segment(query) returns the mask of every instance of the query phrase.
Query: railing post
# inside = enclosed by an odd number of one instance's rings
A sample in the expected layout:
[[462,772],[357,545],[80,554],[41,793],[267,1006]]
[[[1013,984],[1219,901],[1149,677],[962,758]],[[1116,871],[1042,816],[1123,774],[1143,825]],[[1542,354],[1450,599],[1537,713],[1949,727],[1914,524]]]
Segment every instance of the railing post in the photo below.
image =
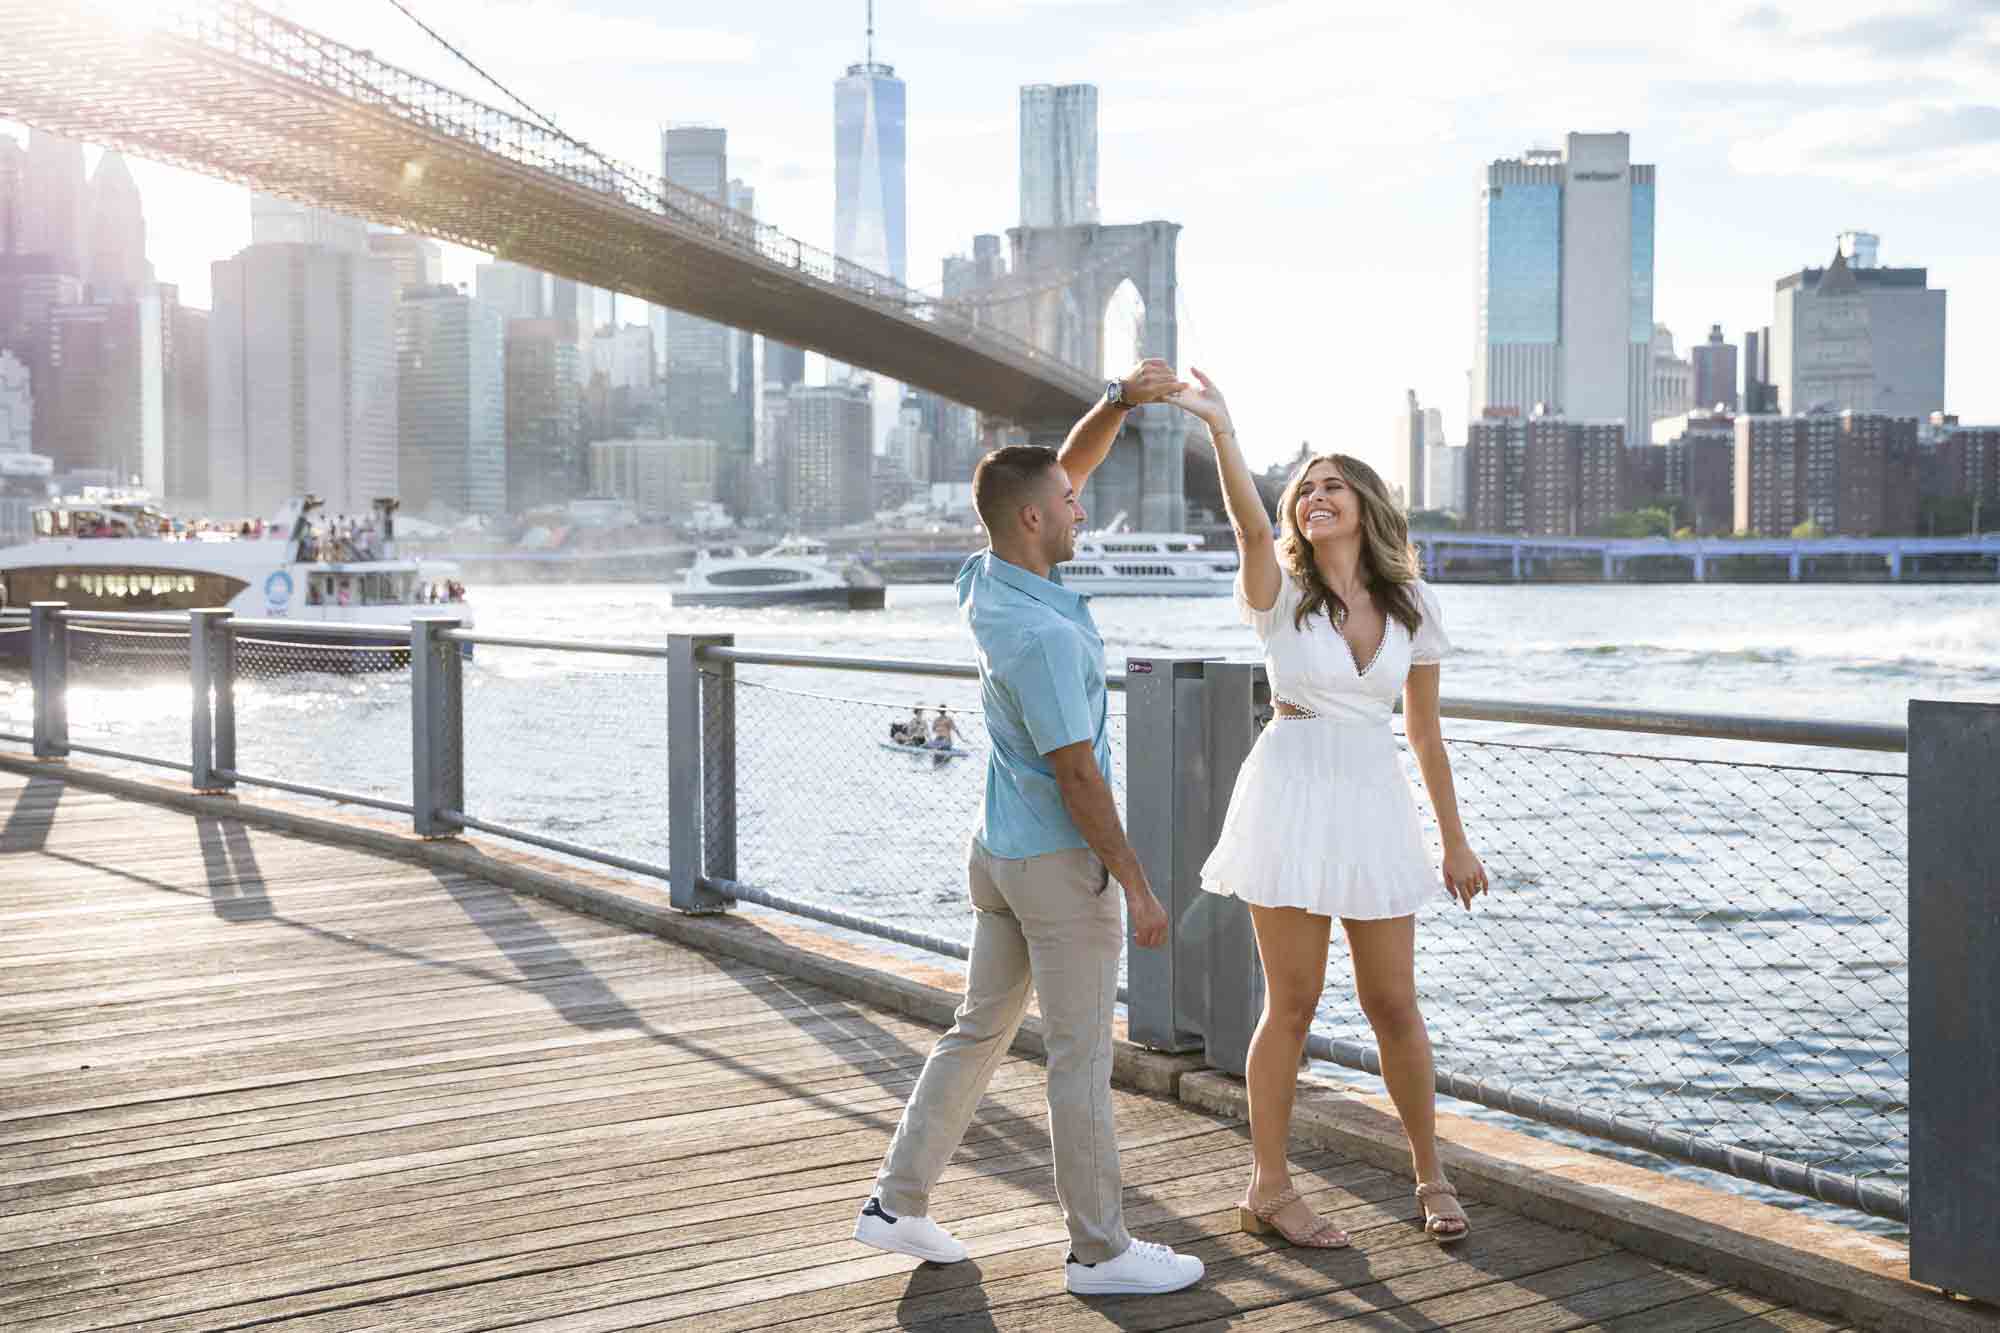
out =
[[[1207,982],[1204,1013],[1205,1059],[1210,1067],[1239,1076],[1245,1074],[1249,1042],[1262,1013],[1264,979],[1247,906],[1239,899],[1213,897],[1210,906],[1203,974]],[[1205,669],[1205,704],[1210,802],[1205,817],[1204,859],[1219,834],[1239,772],[1257,738],[1262,711],[1268,707],[1268,692],[1261,663],[1209,663]]]
[[1994,985],[2000,950],[2000,823],[2000,704],[1910,701],[1908,712],[1908,999],[1910,1186],[1910,1277],[1918,1281],[1991,1302],[2000,1301],[2000,1272],[1993,1264],[1993,1238],[2000,1233],[2000,1155],[1994,1149],[1993,1108],[2000,1103],[2000,988]]
[[463,829],[457,818],[464,808],[461,648],[445,635],[462,624],[456,617],[417,617],[411,623],[413,762],[412,806],[415,833],[424,837],[451,837]]
[[[191,784],[197,791],[215,792],[234,784],[217,776],[217,767],[233,770],[233,694],[225,665],[233,652],[226,628],[234,613],[227,609],[196,609],[189,612],[190,677],[192,690],[191,761]],[[227,764],[220,762],[215,744],[217,712],[229,711],[232,753]]]
[[1127,659],[1126,823],[1128,836],[1169,919],[1170,938],[1163,949],[1128,949],[1128,1023],[1131,1040],[1163,1051],[1182,1051],[1200,1048],[1208,905],[1203,904],[1198,874],[1210,840],[1206,816],[1209,804],[1207,758],[1204,741],[1203,661],[1197,658],[1155,657]]
[[[718,873],[713,867],[725,863],[733,879],[735,855],[734,805],[735,794],[733,674],[712,686],[705,685],[700,654],[706,647],[733,645],[733,635],[675,635],[669,637],[668,714],[669,768],[669,881],[671,906],[688,913],[711,913],[725,910],[729,900],[703,883],[704,876]],[[723,734],[711,739],[704,734],[704,690],[732,690],[725,706],[713,695],[722,711],[716,722]],[[722,784],[729,786],[726,803],[719,798]],[[711,835],[719,841],[713,852],[707,844]]]
[[66,602],[36,602],[31,604],[31,678],[34,697],[33,752],[37,759],[65,758],[69,752],[66,698],[68,655],[67,624],[63,618]]

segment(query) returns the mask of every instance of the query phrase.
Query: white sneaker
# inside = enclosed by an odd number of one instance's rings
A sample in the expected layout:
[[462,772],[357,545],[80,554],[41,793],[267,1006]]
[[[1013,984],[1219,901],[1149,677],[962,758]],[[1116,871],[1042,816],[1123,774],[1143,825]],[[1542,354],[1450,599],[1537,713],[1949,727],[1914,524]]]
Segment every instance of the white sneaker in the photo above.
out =
[[882,1207],[878,1199],[871,1198],[862,1211],[855,1226],[853,1239],[881,1250],[913,1256],[931,1262],[943,1264],[960,1262],[968,1257],[967,1247],[928,1217],[892,1217]]
[[1134,1240],[1125,1252],[1113,1259],[1093,1265],[1082,1264],[1071,1256],[1065,1265],[1065,1284],[1068,1292],[1080,1295],[1107,1294],[1162,1294],[1177,1291],[1192,1285],[1204,1276],[1205,1266],[1198,1257],[1179,1254],[1162,1244]]

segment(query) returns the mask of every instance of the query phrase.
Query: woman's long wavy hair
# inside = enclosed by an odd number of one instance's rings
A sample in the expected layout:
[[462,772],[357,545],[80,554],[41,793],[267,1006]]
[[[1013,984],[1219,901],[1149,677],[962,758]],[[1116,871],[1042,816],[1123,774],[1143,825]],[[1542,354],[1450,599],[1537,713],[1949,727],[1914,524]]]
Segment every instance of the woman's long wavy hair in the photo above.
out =
[[1346,606],[1319,573],[1311,545],[1297,525],[1296,502],[1308,472],[1319,463],[1334,465],[1360,506],[1361,566],[1369,592],[1379,606],[1414,636],[1422,622],[1422,611],[1414,588],[1420,569],[1417,553],[1409,538],[1407,518],[1393,502],[1379,474],[1367,463],[1350,455],[1331,453],[1306,458],[1287,484],[1280,499],[1278,552],[1283,566],[1305,591],[1295,614],[1295,625],[1302,630],[1312,615],[1324,612],[1332,619],[1336,607],[1344,615]]

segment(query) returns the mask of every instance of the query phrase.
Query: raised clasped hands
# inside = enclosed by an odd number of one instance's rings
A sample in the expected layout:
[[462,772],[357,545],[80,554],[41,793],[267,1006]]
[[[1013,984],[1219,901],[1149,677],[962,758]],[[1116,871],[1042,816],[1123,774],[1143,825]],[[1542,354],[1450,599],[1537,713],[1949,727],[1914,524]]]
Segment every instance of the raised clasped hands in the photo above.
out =
[[1190,387],[1186,382],[1180,379],[1170,364],[1163,359],[1155,357],[1142,359],[1121,379],[1123,399],[1133,406],[1169,401],[1173,395]]
[[1222,394],[1213,381],[1197,368],[1191,368],[1191,373],[1199,383],[1198,388],[1184,384],[1166,400],[1204,421],[1213,435],[1230,432],[1233,428],[1228,408]]

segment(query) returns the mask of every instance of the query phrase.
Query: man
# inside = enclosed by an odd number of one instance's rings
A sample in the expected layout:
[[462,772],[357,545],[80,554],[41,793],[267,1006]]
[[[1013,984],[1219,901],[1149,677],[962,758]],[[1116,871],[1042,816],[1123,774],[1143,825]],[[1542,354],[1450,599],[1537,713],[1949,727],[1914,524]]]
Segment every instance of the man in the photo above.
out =
[[1034,985],[1043,1022],[1056,1189],[1070,1235],[1066,1289],[1078,1294],[1160,1294],[1189,1286],[1204,1273],[1200,1259],[1132,1238],[1123,1225],[1118,1153],[1110,1092],[1113,1014],[1123,929],[1111,878],[1121,886],[1137,944],[1156,948],[1167,939],[1168,921],[1122,828],[1111,789],[1102,642],[1084,598],[1064,588],[1054,567],[1074,555],[1076,530],[1085,517],[1075,493],[1106,456],[1131,406],[1160,401],[1184,387],[1165,363],[1153,358],[1107,386],[1106,397],[1073,428],[1060,451],[1017,445],[988,454],[973,473],[974,498],[990,547],[968,559],[956,580],[960,610],[975,640],[990,750],[983,815],[969,850],[968,874],[976,925],[964,1001],[925,1065],[855,1229],[857,1241],[944,1264],[966,1258],[966,1248],[928,1216],[928,1196],[964,1133],[996,1065],[1011,1044]]

